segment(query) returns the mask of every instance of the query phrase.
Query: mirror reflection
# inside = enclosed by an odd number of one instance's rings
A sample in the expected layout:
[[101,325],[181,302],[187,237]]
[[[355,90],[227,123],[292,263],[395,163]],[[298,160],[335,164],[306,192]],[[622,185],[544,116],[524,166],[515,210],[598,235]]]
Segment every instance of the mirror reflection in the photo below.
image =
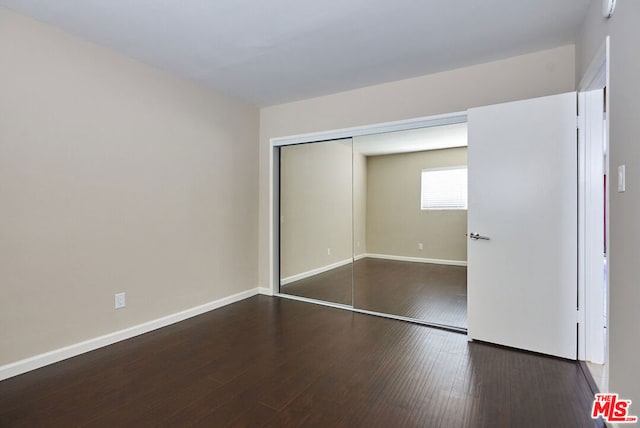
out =
[[465,329],[467,325],[467,127],[465,123],[356,137],[349,139],[280,147],[280,293],[351,306],[359,309],[423,321],[428,323]]
[[[467,214],[466,197],[467,133],[465,124],[451,125],[358,137],[354,137],[354,213],[358,213],[357,206],[364,207],[364,212],[354,217],[354,230],[364,230],[365,239],[355,243],[356,262],[354,268],[354,307],[362,309],[426,321],[430,323],[462,328],[467,326],[466,308]],[[365,183],[355,187],[357,178]],[[365,245],[365,249],[358,248],[357,244]],[[355,162],[360,156],[365,160]]]
[[280,293],[352,306],[353,249],[352,156],[352,139],[339,140],[280,147]]

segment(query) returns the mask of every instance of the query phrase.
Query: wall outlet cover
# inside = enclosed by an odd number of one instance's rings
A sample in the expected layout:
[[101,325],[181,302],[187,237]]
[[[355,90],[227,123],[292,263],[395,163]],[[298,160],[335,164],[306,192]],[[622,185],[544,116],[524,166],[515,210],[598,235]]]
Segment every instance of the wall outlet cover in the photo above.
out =
[[125,294],[126,293],[122,292],[120,293],[116,293],[115,296],[115,309],[117,309],[124,308],[126,304],[126,299]]
[[626,169],[625,165],[621,165],[619,166],[618,167],[618,192],[625,192],[626,190]]

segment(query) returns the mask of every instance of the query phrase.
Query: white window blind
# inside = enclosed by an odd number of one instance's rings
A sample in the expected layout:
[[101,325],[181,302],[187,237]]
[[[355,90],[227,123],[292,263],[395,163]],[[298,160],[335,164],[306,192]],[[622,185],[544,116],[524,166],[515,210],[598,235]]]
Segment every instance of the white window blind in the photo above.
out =
[[429,169],[422,170],[421,187],[421,210],[442,210],[467,209],[467,167],[453,167],[451,168]]

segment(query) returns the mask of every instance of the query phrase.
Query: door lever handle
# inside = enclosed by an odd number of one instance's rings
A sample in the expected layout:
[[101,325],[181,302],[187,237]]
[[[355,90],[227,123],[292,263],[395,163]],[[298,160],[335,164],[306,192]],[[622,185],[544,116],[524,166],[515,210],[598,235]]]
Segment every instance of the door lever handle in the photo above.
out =
[[478,234],[470,233],[469,236],[471,239],[478,240],[490,240],[490,238],[485,236],[482,236]]

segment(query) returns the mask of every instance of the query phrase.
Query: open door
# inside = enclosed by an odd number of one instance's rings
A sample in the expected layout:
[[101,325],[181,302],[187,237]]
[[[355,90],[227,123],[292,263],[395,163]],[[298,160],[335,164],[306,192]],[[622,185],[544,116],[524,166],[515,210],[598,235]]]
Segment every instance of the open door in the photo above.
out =
[[468,111],[468,177],[469,181],[468,242],[468,336],[474,339],[570,359],[577,359],[577,159],[576,93],[563,94],[472,109]]

